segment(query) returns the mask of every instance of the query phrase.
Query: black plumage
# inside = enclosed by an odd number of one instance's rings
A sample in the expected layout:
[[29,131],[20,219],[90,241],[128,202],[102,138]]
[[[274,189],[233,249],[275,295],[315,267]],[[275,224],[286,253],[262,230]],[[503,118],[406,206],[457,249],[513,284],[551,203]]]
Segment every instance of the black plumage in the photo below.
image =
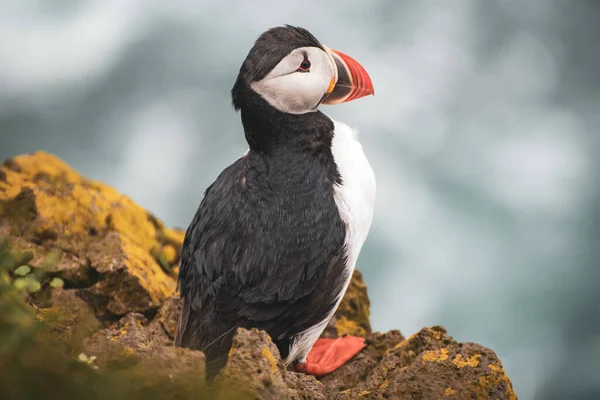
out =
[[207,377],[210,381],[224,365],[236,327],[257,328],[268,331],[285,359],[289,352],[290,340],[297,334],[324,320],[335,305],[347,277],[344,252],[345,228],[335,203],[333,185],[341,181],[331,150],[334,126],[332,121],[320,111],[297,115],[279,112],[249,87],[251,82],[262,77],[295,47],[322,46],[306,31],[298,28],[286,27],[271,30],[261,36],[243,64],[232,92],[234,107],[240,110],[245,134],[250,147],[249,152],[224,170],[207,190],[198,210],[186,233],[182,250],[179,283],[184,304],[175,345],[204,351],[207,358]]

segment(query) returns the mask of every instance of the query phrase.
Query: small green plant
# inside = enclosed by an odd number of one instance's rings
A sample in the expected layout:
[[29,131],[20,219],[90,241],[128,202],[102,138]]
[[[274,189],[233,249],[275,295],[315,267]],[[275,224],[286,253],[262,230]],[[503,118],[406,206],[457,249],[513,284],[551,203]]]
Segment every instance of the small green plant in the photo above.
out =
[[31,267],[27,265],[23,265],[18,267],[14,270],[14,274],[18,276],[23,277],[27,275],[31,272]]
[[55,277],[50,281],[50,286],[53,288],[61,288],[64,286],[64,282],[61,278]]

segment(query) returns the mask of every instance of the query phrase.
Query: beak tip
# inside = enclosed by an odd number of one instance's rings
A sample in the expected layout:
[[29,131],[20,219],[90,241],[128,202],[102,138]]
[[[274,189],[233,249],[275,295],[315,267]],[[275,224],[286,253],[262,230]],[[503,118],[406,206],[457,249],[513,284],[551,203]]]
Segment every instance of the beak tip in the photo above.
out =
[[351,57],[339,51],[328,48],[327,49],[337,70],[336,77],[336,83],[329,99],[325,104],[338,104],[354,100],[362,97],[374,95],[374,88],[370,77],[366,70],[355,60]]

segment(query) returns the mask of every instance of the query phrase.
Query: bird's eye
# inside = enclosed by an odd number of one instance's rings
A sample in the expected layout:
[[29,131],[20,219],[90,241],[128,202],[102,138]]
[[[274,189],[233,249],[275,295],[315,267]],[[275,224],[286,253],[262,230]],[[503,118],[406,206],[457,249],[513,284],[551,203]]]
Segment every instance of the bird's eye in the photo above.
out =
[[309,72],[310,70],[311,64],[307,57],[305,55],[304,59],[300,65],[300,66],[297,71],[302,72]]

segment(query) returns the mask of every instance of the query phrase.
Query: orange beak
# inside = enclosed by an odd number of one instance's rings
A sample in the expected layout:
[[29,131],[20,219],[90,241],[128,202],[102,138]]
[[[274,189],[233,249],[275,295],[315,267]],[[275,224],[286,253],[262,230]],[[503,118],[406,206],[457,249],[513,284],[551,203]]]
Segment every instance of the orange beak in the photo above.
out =
[[354,100],[369,95],[374,95],[374,90],[373,85],[369,76],[365,69],[355,60],[349,56],[336,50],[331,49],[324,46],[334,66],[335,75],[331,82],[327,92],[324,97],[323,104],[338,104]]

